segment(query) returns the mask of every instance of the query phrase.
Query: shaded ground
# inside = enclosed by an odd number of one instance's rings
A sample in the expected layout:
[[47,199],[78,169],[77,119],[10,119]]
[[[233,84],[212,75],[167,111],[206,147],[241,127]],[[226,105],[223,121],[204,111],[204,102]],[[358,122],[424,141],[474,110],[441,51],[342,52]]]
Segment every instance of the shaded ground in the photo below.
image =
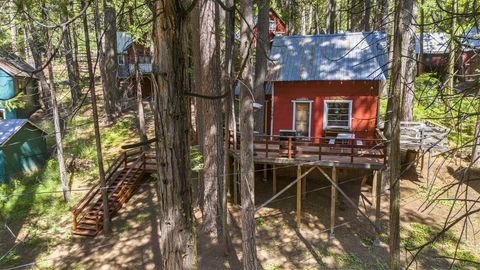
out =
[[[295,211],[294,188],[290,189],[276,201],[259,211],[257,215],[257,248],[259,261],[265,269],[387,269],[387,233],[380,235],[381,242],[380,246],[374,246],[375,232],[367,222],[341,198],[338,203],[335,233],[335,238],[329,240],[330,208],[330,188],[328,182],[318,174],[308,175],[307,190],[307,197],[303,200],[302,225],[298,230],[294,221]],[[102,236],[93,239],[85,238],[72,238],[68,235],[63,235],[60,244],[41,246],[49,251],[49,255],[42,257],[25,256],[20,263],[30,263],[36,259],[35,266],[39,268],[66,269],[158,269],[158,263],[161,257],[158,244],[158,238],[160,234],[158,216],[156,212],[157,198],[154,181],[149,181],[142,185],[139,190],[113,220],[113,231],[110,238]],[[419,210],[429,193],[423,188],[425,182],[420,171],[410,171],[402,182],[402,246],[419,244],[433,235],[447,216],[450,205],[446,203],[438,203],[434,209]],[[226,249],[212,242],[209,237],[199,231],[198,240],[199,261],[200,269],[241,269],[241,259],[240,208],[230,203],[230,234],[235,252],[228,253]],[[414,266],[418,269],[447,269],[452,260],[443,257],[453,252],[455,236],[453,233],[440,243],[421,254]],[[369,203],[372,199],[371,194],[370,179],[365,186],[361,186],[361,177],[366,171],[357,171],[353,177],[340,173],[340,182],[347,181],[340,186],[372,219],[374,213]],[[257,175],[256,188],[257,205],[272,196],[271,180],[264,181],[262,175]],[[453,164],[443,164],[438,176],[436,184],[457,181],[452,170]],[[462,253],[474,254],[473,260],[478,260],[478,245],[470,237],[463,241]],[[294,178],[294,172],[285,170],[279,171],[278,190],[287,185]],[[382,196],[382,219],[384,233],[388,228],[388,197]],[[454,269],[478,269],[476,265],[468,264],[457,265]],[[478,215],[472,218],[473,224],[478,224],[479,219]],[[402,260],[406,259],[407,253],[402,248]],[[454,231],[457,236],[461,229],[455,226]],[[479,194],[472,188],[472,196]],[[200,219],[200,214],[196,210],[196,217]],[[472,235],[475,231],[471,229],[468,234]]]

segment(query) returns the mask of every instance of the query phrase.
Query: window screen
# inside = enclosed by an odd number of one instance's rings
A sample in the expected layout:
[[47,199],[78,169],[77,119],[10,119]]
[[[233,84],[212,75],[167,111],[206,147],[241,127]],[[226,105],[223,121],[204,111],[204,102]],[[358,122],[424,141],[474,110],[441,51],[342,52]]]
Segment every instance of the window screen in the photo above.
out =
[[326,116],[326,128],[335,128],[348,129],[350,128],[351,114],[351,101],[325,101],[326,110],[325,108]]

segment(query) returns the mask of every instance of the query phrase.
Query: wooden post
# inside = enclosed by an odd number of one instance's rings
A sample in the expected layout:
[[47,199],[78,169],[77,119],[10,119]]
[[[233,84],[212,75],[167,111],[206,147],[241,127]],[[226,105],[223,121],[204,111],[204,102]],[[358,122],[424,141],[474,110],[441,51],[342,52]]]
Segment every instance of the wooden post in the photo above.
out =
[[288,137],[288,159],[291,159],[292,157],[292,137]]
[[268,178],[267,173],[267,167],[268,169],[266,162],[263,167],[263,181],[267,181],[267,176]]
[[[306,197],[306,193],[307,189],[306,188],[307,176],[305,176],[302,180],[302,198],[305,199]],[[300,172],[301,174],[301,171]]]
[[377,228],[377,232],[376,237],[373,244],[378,246],[380,244],[379,233],[377,233],[381,231],[381,222],[380,218],[381,214],[381,193],[382,183],[381,185],[382,178],[381,171],[374,171],[374,180],[375,184],[373,188],[375,191],[375,197],[373,200],[373,202],[375,206],[375,227]]
[[428,158],[427,171],[426,184],[427,190],[430,186],[430,174],[432,165],[431,164],[431,150],[429,150],[428,153]]
[[364,176],[362,179],[361,186],[365,185],[368,179],[368,176]]
[[319,160],[321,160],[322,154],[322,140],[323,139],[319,138]]
[[373,175],[372,188],[371,194],[373,199],[375,199],[376,191],[376,187],[378,184],[378,180],[377,171],[373,171]]
[[[297,226],[299,229],[301,222],[301,183],[302,181],[300,180],[298,181],[297,182],[296,203],[296,218]],[[297,178],[301,177],[302,173],[301,172],[301,166],[297,166]]]
[[265,137],[265,157],[268,158],[269,156],[269,137]]
[[277,187],[276,170],[276,166],[277,165],[273,164],[272,172],[273,176],[272,174],[273,181],[272,184],[273,194],[276,194],[277,192]]
[[234,165],[233,182],[233,191],[234,195],[233,196],[234,200],[234,204],[238,204],[238,163],[236,159],[234,157]]
[[[334,238],[335,216],[336,216],[336,199],[337,201],[336,195],[337,197],[336,189],[334,185],[332,185],[331,188],[331,211],[330,230],[330,234],[329,238],[332,239]],[[336,184],[337,182],[337,174],[336,167],[333,167],[332,170],[332,179]]]

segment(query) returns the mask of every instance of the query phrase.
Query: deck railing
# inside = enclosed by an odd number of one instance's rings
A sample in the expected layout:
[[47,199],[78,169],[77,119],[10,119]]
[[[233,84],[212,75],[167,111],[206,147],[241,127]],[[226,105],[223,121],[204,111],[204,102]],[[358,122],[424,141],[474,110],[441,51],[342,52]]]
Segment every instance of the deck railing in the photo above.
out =
[[[308,138],[302,137],[271,135],[254,135],[254,150],[255,156],[265,158],[276,158],[308,160],[324,160],[355,163],[386,163],[386,151],[387,141],[381,132],[377,131],[372,138],[350,138],[328,137],[310,137]],[[235,141],[232,132],[230,132],[230,149],[240,150],[240,136],[238,133]]]

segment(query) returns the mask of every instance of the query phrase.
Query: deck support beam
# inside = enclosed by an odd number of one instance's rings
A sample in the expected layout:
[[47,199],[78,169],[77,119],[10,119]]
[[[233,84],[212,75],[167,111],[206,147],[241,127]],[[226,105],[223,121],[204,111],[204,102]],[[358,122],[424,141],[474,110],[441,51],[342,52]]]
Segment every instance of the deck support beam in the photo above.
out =
[[277,192],[277,183],[276,170],[276,166],[274,163],[272,166],[272,190],[273,194],[276,194]]
[[267,181],[268,178],[267,171],[268,173],[267,168],[268,168],[267,163],[264,163],[263,170],[263,180],[266,181]]
[[234,161],[233,163],[234,167],[233,171],[233,198],[234,204],[238,204],[238,163],[236,159],[234,157]]
[[[375,191],[373,195],[374,195],[373,201],[375,208],[375,226],[378,232],[382,231],[381,230],[381,218],[380,220],[381,212],[381,193],[382,183],[381,185],[382,178],[381,171],[376,171],[372,172],[374,173],[373,177],[374,183],[373,190]],[[379,234],[377,233],[374,241],[374,245],[379,245],[380,243]]]
[[[307,181],[307,176],[305,175],[302,179],[302,199],[305,199],[306,197],[307,191],[306,187]],[[301,171],[300,172],[301,174]]]
[[430,187],[430,179],[432,163],[432,159],[431,156],[432,158],[431,150],[428,150],[428,161],[427,168],[426,185],[427,189],[431,188]]
[[[329,238],[332,239],[334,238],[335,218],[336,216],[336,209],[337,193],[335,185],[334,186],[332,182],[331,191],[331,204],[330,223],[330,233]],[[336,167],[332,167],[332,175],[331,180],[336,183],[337,183],[337,172]]]
[[358,206],[353,202],[351,198],[347,196],[345,192],[339,187],[336,180],[335,181],[320,167],[318,166],[314,168],[317,168],[332,185],[332,188],[335,188],[345,199],[350,205],[352,208],[357,210],[370,224],[374,229],[377,234],[381,234],[380,233],[375,225],[370,219],[367,214],[360,210]]
[[301,166],[297,166],[297,179],[296,202],[296,220],[297,226],[299,229],[301,222],[301,198],[302,194],[301,193],[302,181],[302,177]]

